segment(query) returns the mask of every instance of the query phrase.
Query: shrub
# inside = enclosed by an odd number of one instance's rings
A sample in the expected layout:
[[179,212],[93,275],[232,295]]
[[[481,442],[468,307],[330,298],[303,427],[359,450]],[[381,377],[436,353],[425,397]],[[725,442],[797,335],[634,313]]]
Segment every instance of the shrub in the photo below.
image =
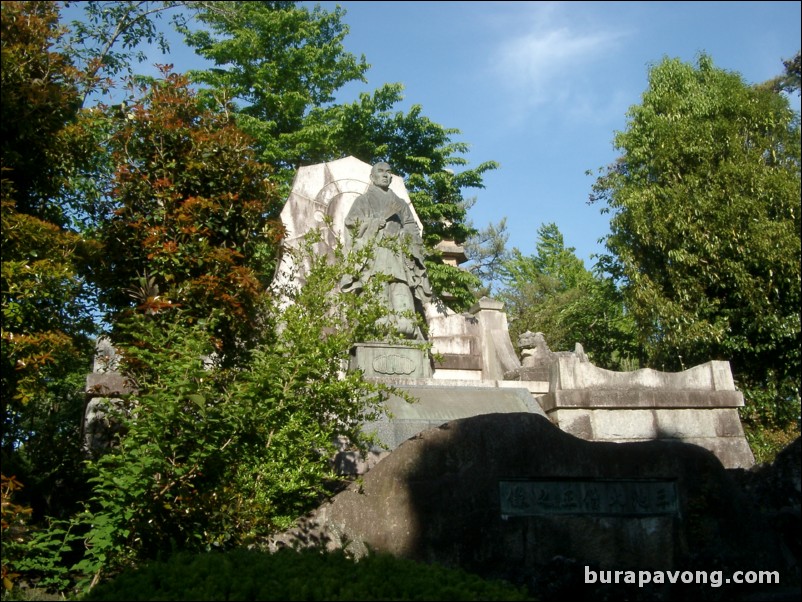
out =
[[81,600],[329,600],[530,600],[523,590],[501,581],[488,581],[464,571],[420,563],[383,554],[370,555],[357,561],[340,552],[327,553],[313,549],[298,551],[283,549],[274,554],[240,548],[225,552],[213,552],[196,555],[181,553],[121,574],[114,579],[97,586]]

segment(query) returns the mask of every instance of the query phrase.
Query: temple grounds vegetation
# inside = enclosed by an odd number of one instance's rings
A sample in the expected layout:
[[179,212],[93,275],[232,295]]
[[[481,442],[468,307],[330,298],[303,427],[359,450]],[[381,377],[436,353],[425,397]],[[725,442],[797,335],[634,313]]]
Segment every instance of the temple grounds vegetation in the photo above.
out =
[[[482,188],[482,175],[498,166],[491,160],[469,170],[458,131],[429,121],[420,106],[397,112],[402,86],[390,83],[348,104],[337,104],[337,90],[363,77],[368,64],[343,50],[343,11],[308,10],[291,2],[84,2],[80,21],[66,23],[60,2],[3,2],[0,125],[2,225],[2,578],[7,597],[23,596],[22,586],[74,596],[92,589],[114,599],[112,577],[140,566],[180,585],[185,567],[235,558],[255,570],[312,570],[309,565],[347,563],[345,558],[264,556],[239,549],[262,541],[337,489],[337,477],[330,464],[334,434],[345,434],[357,446],[369,444],[358,425],[375,413],[385,391],[340,368],[352,344],[369,336],[383,310],[371,295],[341,296],[333,292],[350,260],[306,257],[314,266],[304,288],[280,293],[271,287],[284,233],[278,217],[296,167],[353,155],[367,162],[386,160],[405,181],[424,228],[430,282],[457,311],[469,307],[484,288],[488,265],[500,266],[500,290],[518,331],[541,330],[554,349],[581,341],[597,364],[613,369],[647,366],[674,371],[711,359],[727,359],[748,402],[743,415],[758,459],[766,459],[798,433],[800,354],[800,131],[785,94],[799,92],[799,54],[774,81],[753,87],[703,55],[694,66],[667,59],[653,67],[642,104],[631,108],[626,131],[615,134],[621,160],[600,172],[593,198],[612,216],[606,255],[589,271],[564,244],[556,224],[541,225],[534,257],[505,251],[500,230],[482,240],[467,218],[466,189]],[[119,434],[108,452],[89,457],[81,447],[85,376],[91,368],[94,340],[103,333],[112,339],[136,392],[114,411]],[[486,591],[486,599],[515,599],[515,592],[428,572],[378,557],[357,567],[366,581],[397,572],[425,591],[434,582],[448,586],[428,599],[464,599],[464,591]],[[167,26],[184,34],[185,43],[215,66],[182,74],[167,66],[147,78],[137,72],[139,43],[164,43]],[[444,264],[435,247],[443,239],[474,244],[470,271]],[[348,590],[308,590],[319,599],[370,599],[361,580]],[[221,577],[195,599],[238,585]],[[143,563],[182,552],[156,569]],[[400,582],[392,598],[415,595]],[[207,550],[232,551],[214,558]]]
[[188,599],[201,601],[228,600],[449,600],[531,600],[523,589],[501,582],[487,581],[463,571],[419,563],[386,555],[370,555],[356,562],[341,553],[324,553],[314,550],[298,552],[286,549],[272,553],[236,549],[226,553],[215,552],[197,555],[178,554],[162,562],[153,562],[94,589],[84,600],[151,600]]

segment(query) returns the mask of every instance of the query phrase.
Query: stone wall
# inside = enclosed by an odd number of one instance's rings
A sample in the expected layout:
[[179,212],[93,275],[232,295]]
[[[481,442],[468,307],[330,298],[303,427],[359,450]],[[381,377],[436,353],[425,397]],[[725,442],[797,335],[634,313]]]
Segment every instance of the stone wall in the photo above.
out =
[[727,468],[748,468],[754,464],[754,457],[746,440],[738,412],[744,403],[742,394],[736,390],[728,362],[712,361],[681,372],[669,373],[646,369],[630,372],[616,372],[605,370],[574,357],[559,356],[551,366],[549,393],[541,398],[540,402],[550,419],[565,432],[590,441],[628,442],[661,439],[675,439],[701,446],[713,452]]

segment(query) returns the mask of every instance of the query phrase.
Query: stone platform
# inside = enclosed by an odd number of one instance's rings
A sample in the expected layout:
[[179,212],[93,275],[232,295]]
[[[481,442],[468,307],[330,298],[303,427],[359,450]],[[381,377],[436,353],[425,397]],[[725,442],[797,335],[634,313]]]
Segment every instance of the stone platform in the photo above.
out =
[[546,417],[546,414],[529,390],[516,383],[514,387],[504,385],[504,381],[439,381],[431,379],[422,379],[413,383],[395,384],[394,386],[416,400],[411,403],[398,396],[393,396],[385,402],[386,412],[384,419],[365,425],[368,431],[376,434],[381,442],[392,450],[409,438],[425,430],[438,427],[450,421],[484,414],[507,413],[533,413]]
[[485,381],[435,378],[411,379],[399,377],[371,379],[392,386],[410,398],[411,402],[401,396],[393,395],[385,402],[385,413],[380,419],[364,424],[365,431],[374,435],[378,443],[365,459],[356,452],[344,451],[338,454],[336,462],[340,471],[346,474],[363,474],[405,441],[427,430],[439,427],[449,422],[478,415],[495,414],[533,414],[548,417],[536,398],[547,392],[549,383],[494,380]]

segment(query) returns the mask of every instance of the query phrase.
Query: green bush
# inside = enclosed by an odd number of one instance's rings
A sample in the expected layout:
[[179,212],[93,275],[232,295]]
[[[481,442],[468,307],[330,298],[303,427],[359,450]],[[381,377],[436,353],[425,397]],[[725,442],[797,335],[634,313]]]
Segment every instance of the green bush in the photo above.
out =
[[523,590],[501,581],[487,581],[464,571],[419,563],[381,554],[368,556],[358,561],[350,559],[342,552],[327,553],[316,550],[297,551],[285,549],[273,554],[241,548],[225,552],[213,552],[197,555],[179,553],[164,561],[154,562],[121,574],[109,582],[101,583],[81,600],[122,600],[331,600],[531,600]]

